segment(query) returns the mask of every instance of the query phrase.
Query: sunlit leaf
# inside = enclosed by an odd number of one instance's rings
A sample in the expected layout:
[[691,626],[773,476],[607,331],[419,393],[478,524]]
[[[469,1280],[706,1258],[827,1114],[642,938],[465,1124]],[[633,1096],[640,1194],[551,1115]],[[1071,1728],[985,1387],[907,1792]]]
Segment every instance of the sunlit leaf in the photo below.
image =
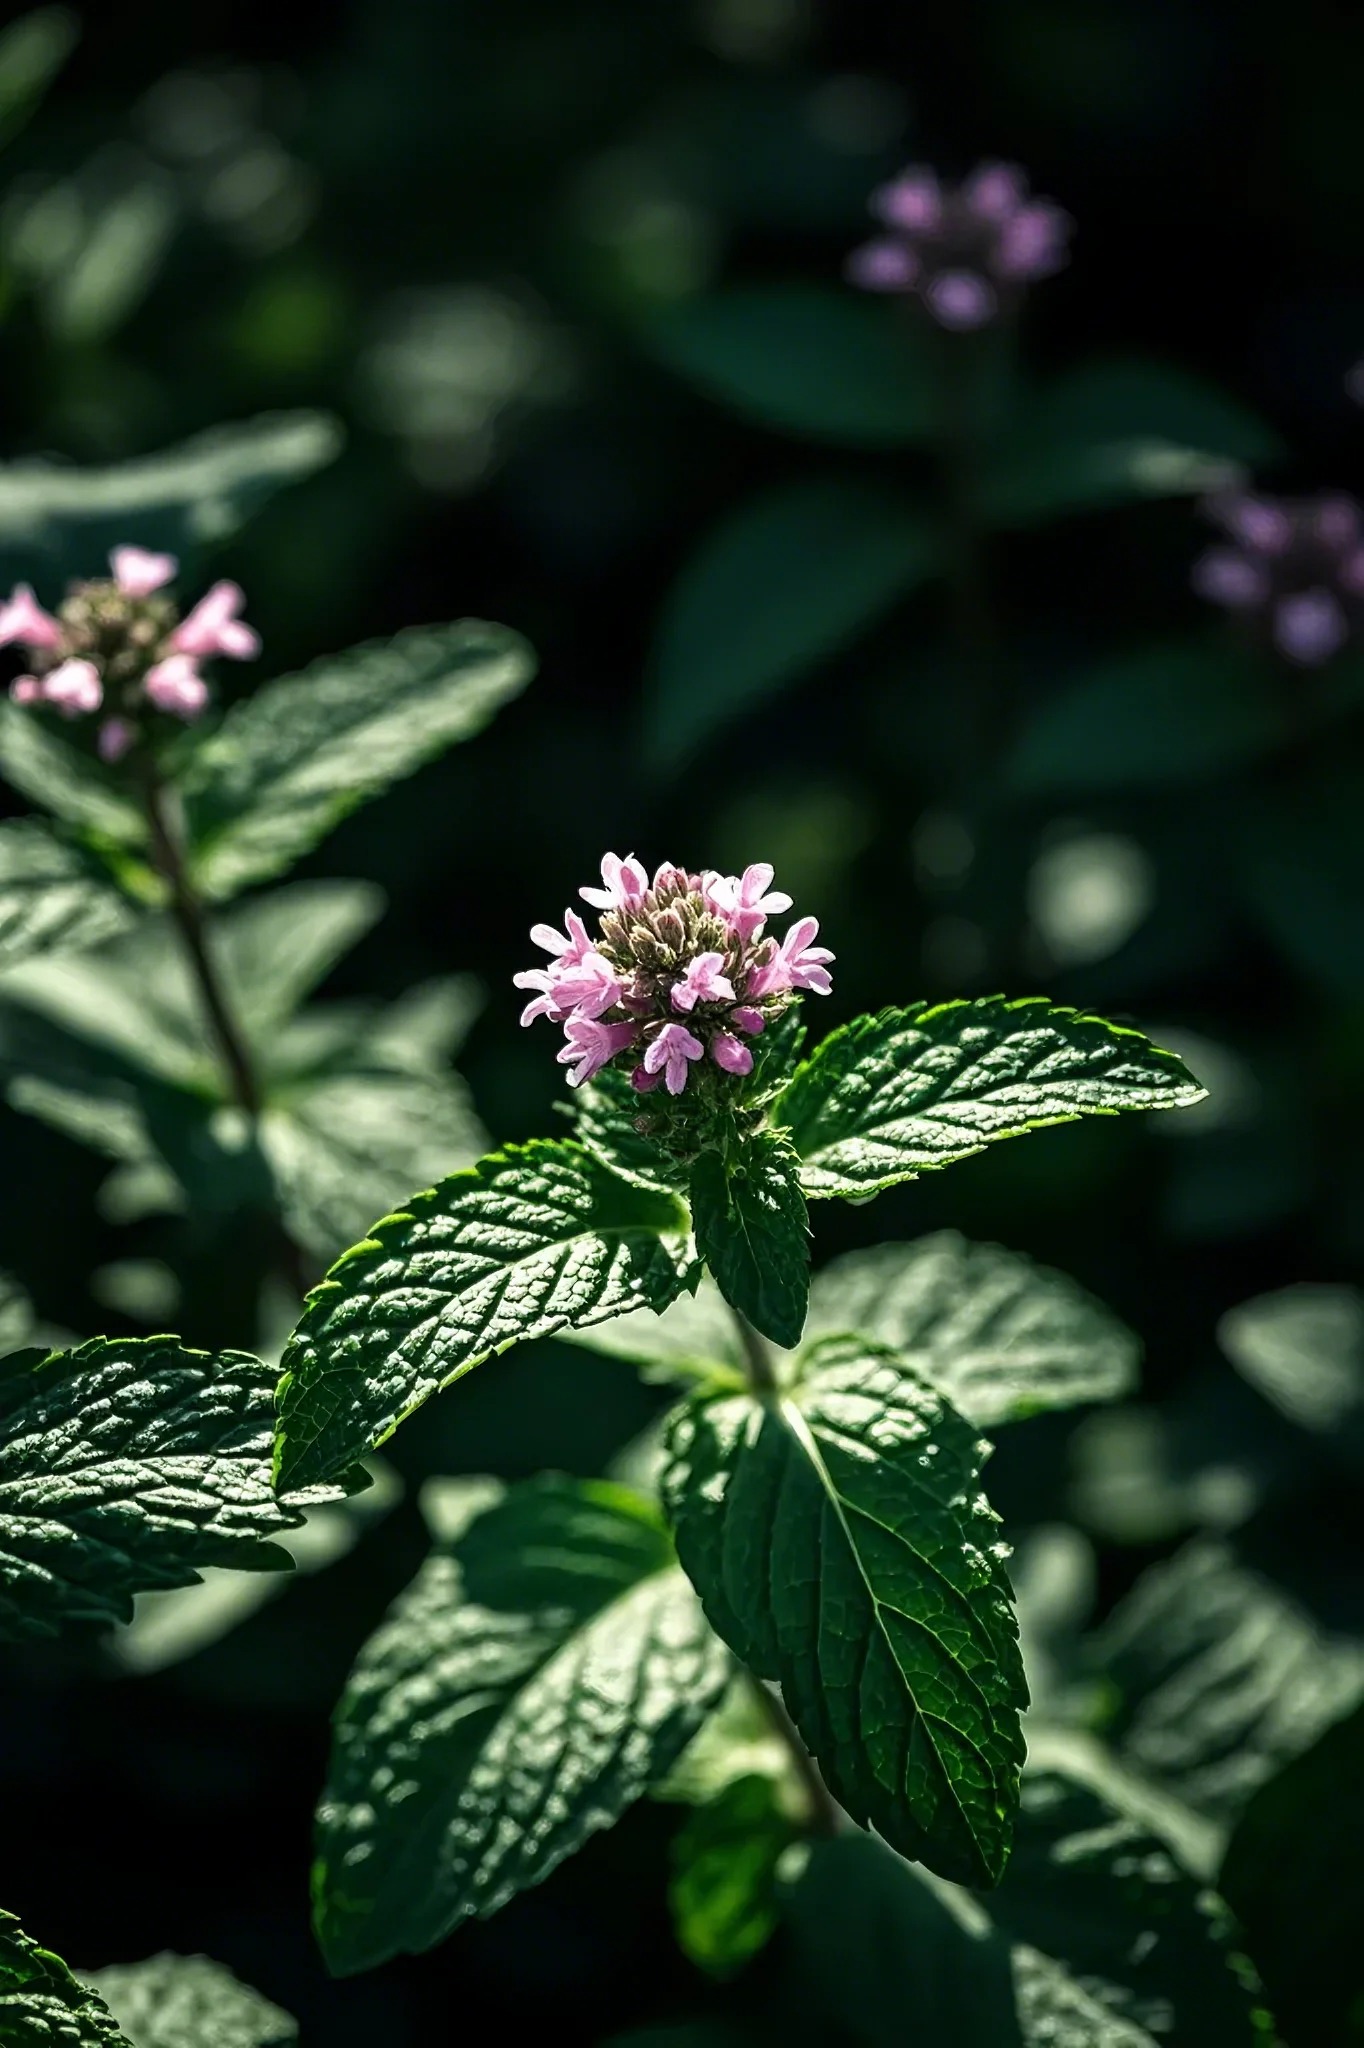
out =
[[297,2024],[285,2013],[235,1977],[227,1968],[204,1957],[163,1953],[140,1963],[117,1965],[85,1974],[84,1981],[100,1994],[133,2048],[292,2048],[298,2037]]

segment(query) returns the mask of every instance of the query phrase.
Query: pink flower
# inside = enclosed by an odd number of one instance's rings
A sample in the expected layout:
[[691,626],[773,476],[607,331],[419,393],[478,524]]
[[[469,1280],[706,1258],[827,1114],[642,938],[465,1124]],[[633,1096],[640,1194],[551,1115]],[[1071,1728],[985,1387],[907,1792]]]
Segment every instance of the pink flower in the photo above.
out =
[[219,581],[171,634],[170,645],[174,651],[197,659],[218,654],[237,659],[249,659],[260,653],[260,636],[237,616],[244,602],[244,594],[239,586],[229,581]]
[[566,935],[545,923],[538,923],[531,928],[530,937],[535,944],[551,954],[559,957],[562,965],[579,963],[593,948],[591,938],[580,915],[570,908],[565,913]]
[[82,659],[67,659],[41,679],[40,687],[43,700],[51,704],[68,718],[98,710],[102,701],[103,693],[99,672],[92,662]]
[[555,995],[556,977],[551,969],[532,969],[517,973],[513,978],[513,986],[540,991],[523,1009],[520,1019],[522,1027],[530,1026],[541,1015],[556,1021],[561,1021],[564,1013],[560,1009]]
[[42,701],[42,685],[40,679],[32,675],[24,674],[13,679],[9,688],[10,699],[19,705],[31,705]]
[[135,736],[134,727],[126,720],[119,718],[111,718],[104,721],[100,728],[97,744],[99,755],[106,762],[115,763],[125,755],[133,743]]
[[751,1007],[739,1006],[732,1011],[731,1020],[737,1028],[749,1035],[760,1035],[765,1028],[765,1020],[761,1012]]
[[671,1001],[673,1009],[682,1012],[690,1012],[698,1001],[734,1001],[735,991],[732,982],[721,972],[725,957],[717,952],[708,952],[695,957],[688,965],[683,979],[672,988]]
[[637,1028],[632,1022],[608,1024],[575,1015],[565,1025],[566,1044],[558,1051],[557,1060],[571,1069],[567,1077],[570,1086],[576,1087],[591,1079],[613,1058],[631,1044]]
[[194,659],[186,653],[176,653],[157,663],[146,675],[144,686],[147,697],[158,709],[170,715],[189,721],[199,716],[207,706],[209,694],[207,685],[198,672]]
[[745,946],[760,932],[768,917],[787,911],[792,907],[792,898],[783,892],[770,890],[775,870],[769,863],[756,863],[748,866],[741,878],[717,876],[710,881],[707,898],[723,916]]
[[831,978],[825,964],[836,958],[829,949],[810,945],[819,930],[817,919],[807,916],[792,926],[770,960],[750,973],[745,993],[750,997],[767,995],[786,990],[804,990],[822,995],[831,992]]
[[676,1096],[684,1090],[688,1076],[688,1063],[703,1058],[704,1044],[681,1024],[667,1023],[644,1052],[643,1067],[646,1075],[664,1074],[668,1092]]
[[55,649],[63,644],[63,630],[58,620],[38,606],[31,586],[22,583],[15,586],[10,598],[0,609],[0,647],[17,642],[31,649]]
[[722,1031],[716,1033],[711,1042],[711,1054],[716,1063],[727,1072],[737,1075],[745,1075],[752,1071],[753,1063],[752,1051],[730,1033]]
[[578,890],[583,899],[601,910],[634,908],[641,901],[649,886],[648,873],[632,853],[622,860],[613,853],[607,853],[601,862],[602,888],[584,886]]
[[619,1002],[624,992],[624,985],[607,959],[600,952],[590,951],[582,960],[571,964],[561,961],[548,970],[555,1002],[562,1012],[574,1011],[582,1018],[595,1019]]
[[109,559],[115,581],[123,594],[134,599],[150,595],[173,579],[178,570],[178,560],[173,555],[153,553],[135,546],[127,545],[113,549]]
[[912,166],[874,191],[869,202],[870,210],[888,226],[910,232],[933,232],[938,228],[942,215],[942,191],[936,172],[925,166]]
[[1019,167],[1003,163],[993,162],[980,164],[964,181],[960,189],[962,201],[970,214],[980,219],[999,224],[1007,222],[1025,202],[1028,181]]

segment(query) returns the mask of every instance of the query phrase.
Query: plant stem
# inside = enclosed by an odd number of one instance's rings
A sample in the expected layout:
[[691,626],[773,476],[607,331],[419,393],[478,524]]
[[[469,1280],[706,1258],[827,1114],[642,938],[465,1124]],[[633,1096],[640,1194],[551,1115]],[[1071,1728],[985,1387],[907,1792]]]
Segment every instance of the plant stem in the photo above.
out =
[[250,1050],[235,1017],[207,945],[202,905],[189,877],[179,840],[168,816],[164,790],[149,752],[144,760],[144,799],[155,862],[170,889],[172,912],[225,1069],[233,1099],[253,1120],[260,1113],[261,1097]]
[[738,1309],[731,1309],[744,1351],[749,1385],[752,1392],[760,1398],[769,1398],[777,1393],[778,1386],[767,1342]]
[[787,1748],[810,1807],[812,1832],[825,1836],[840,1833],[846,1825],[846,1816],[829,1791],[814,1761],[778,1695],[749,1672],[749,1682],[767,1717]]

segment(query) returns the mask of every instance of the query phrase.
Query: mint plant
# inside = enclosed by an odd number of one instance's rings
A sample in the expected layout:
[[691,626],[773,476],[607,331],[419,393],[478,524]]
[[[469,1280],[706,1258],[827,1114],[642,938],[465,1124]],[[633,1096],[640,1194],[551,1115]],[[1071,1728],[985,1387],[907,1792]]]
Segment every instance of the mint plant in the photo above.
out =
[[[1018,1809],[1026,1687],[999,1523],[979,1483],[990,1448],[979,1427],[1122,1387],[1131,1350],[1080,1290],[1005,1254],[944,1238],[852,1256],[809,1284],[809,1200],[857,1200],[1047,1122],[1196,1102],[1203,1092],[1177,1059],[1134,1031],[1037,999],[917,1005],[842,1025],[804,1055],[803,995],[830,993],[832,955],[803,917],[779,941],[766,924],[792,907],[764,863],[733,877],[607,856],[585,899],[601,913],[595,933],[577,912],[531,933],[551,963],[515,977],[532,995],[521,1020],[562,1026],[575,1135],[497,1150],[378,1222],[314,1291],[284,1353],[274,1459],[279,1496],[337,1481],[435,1394],[516,1341],[559,1333],[623,1356],[684,1389],[654,1448],[655,1495],[547,1477],[486,1496],[466,1487],[433,1501],[434,1554],[360,1658],[337,1714],[315,1877],[316,1926],[331,1967],[346,1972],[431,1943],[539,1879],[643,1792],[663,1786],[739,1674],[795,1777],[782,1795],[746,1791],[736,1828],[759,1889],[794,1836],[856,1824],[946,1880],[988,1890],[1004,1878]],[[744,1893],[736,1918],[761,1930],[765,1909]]]

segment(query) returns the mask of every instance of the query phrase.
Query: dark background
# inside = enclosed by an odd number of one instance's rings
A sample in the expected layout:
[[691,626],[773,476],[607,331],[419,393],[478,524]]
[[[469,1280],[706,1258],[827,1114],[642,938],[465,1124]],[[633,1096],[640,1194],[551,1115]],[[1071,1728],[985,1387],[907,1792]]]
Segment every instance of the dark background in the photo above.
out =
[[[336,6],[158,5],[93,6],[64,76],[2,160],[0,414],[4,450],[106,462],[268,409],[319,405],[347,422],[341,459],[278,499],[223,553],[265,638],[264,674],[410,623],[473,614],[513,624],[539,649],[540,678],[486,735],[348,822],[306,871],[377,878],[390,915],[334,977],[336,993],[394,993],[432,973],[472,969],[488,997],[462,1065],[499,1140],[556,1127],[550,1037],[517,1031],[510,974],[530,961],[526,927],[558,912],[607,847],[705,866],[768,856],[840,957],[824,1024],[886,1002],[1009,984],[1213,1042],[1252,1076],[1253,1114],[1172,1139],[1108,1121],[1043,1134],[859,1210],[818,1210],[815,1256],[952,1222],[1077,1274],[1141,1331],[1175,1506],[1129,1541],[1098,1527],[1103,1603],[1207,1516],[1189,1474],[1248,1470],[1257,1502],[1238,1543],[1334,1621],[1353,1613],[1362,1518],[1218,1358],[1212,1329],[1224,1308],[1289,1281],[1357,1279],[1364,1232],[1364,902],[1357,859],[1344,862],[1339,933],[1314,949],[1282,944],[1246,906],[1234,848],[1280,832],[1283,789],[1361,788],[1358,719],[1306,754],[1158,789],[1051,804],[986,794],[980,871],[959,903],[925,886],[914,826],[941,795],[944,601],[929,593],[672,772],[643,749],[645,678],[662,600],[705,529],[760,485],[836,461],[703,400],[655,363],[638,337],[660,308],[734,280],[836,280],[874,182],[911,156],[961,173],[982,155],[1018,159],[1078,220],[1072,267],[1029,306],[1025,349],[1040,369],[1106,350],[1152,354],[1198,370],[1274,425],[1291,449],[1278,488],[1359,487],[1364,421],[1343,380],[1364,347],[1364,14],[1350,5],[1009,0],[935,8],[791,0],[371,0]],[[326,1981],[306,1927],[308,1834],[331,1706],[355,1648],[419,1559],[424,1543],[411,1492],[380,1534],[195,1659],[146,1682],[109,1677],[92,1645],[13,1657],[0,1702],[7,1902],[57,1951],[86,1966],[172,1948],[218,1956],[303,2019],[305,2043],[425,2043],[459,2039],[485,2002],[498,2021],[586,2043],[642,2021],[777,1996],[780,1947],[728,1993],[713,1994],[675,1952],[662,1903],[671,1809],[644,1806],[535,1893],[435,1953],[338,1987]],[[1087,654],[1200,623],[1187,578],[1201,529],[1179,501],[1064,523],[993,550],[993,606],[1024,708]],[[442,1471],[602,1470],[655,1400],[611,1363],[544,1345],[503,1359],[426,1412],[392,1449],[408,1482]],[[124,1328],[88,1278],[130,1246],[95,1210],[100,1163],[42,1126],[3,1111],[2,1262],[66,1328]],[[1047,957],[1027,931],[1025,881],[1039,848],[1087,830],[1125,835],[1149,860],[1155,897],[1132,937],[1088,965]],[[22,230],[26,208],[52,194],[152,193],[160,234],[127,244],[92,312],[61,303],[54,228]],[[1031,1424],[998,1452],[990,1488],[1013,1533],[1083,1511],[1073,1420]],[[918,457],[863,457],[887,477]]]

